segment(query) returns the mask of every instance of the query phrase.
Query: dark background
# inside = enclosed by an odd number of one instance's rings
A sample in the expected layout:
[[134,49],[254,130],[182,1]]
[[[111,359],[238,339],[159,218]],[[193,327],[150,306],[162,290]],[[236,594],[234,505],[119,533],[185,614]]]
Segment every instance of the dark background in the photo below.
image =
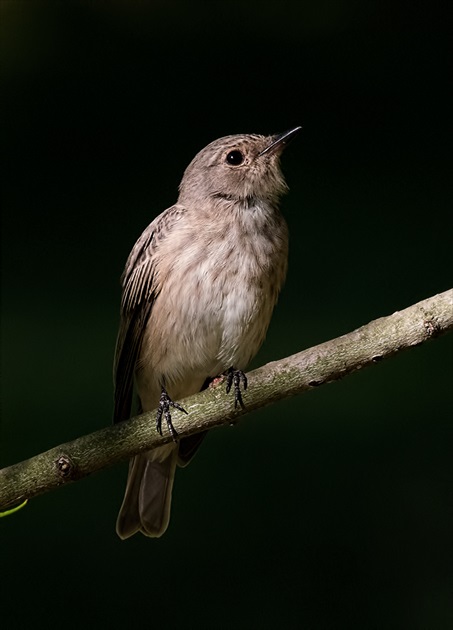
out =
[[[374,2],[313,0],[309,2],[2,3],[2,144],[6,154],[2,190],[2,394],[1,465],[7,465],[109,424],[112,407],[111,364],[118,321],[119,277],[128,252],[146,224],[175,201],[182,172],[197,151],[218,136],[244,132],[273,133],[301,124],[304,131],[284,155],[283,166],[291,191],[282,204],[291,232],[290,272],[265,343],[254,366],[314,345],[449,288],[451,281],[451,218],[447,204],[447,135],[452,109],[447,97],[447,26],[442,4],[431,2]],[[453,474],[451,460],[451,338],[446,336],[339,382],[252,415],[237,427],[212,432],[192,465],[177,475],[170,528],[160,541],[139,536],[122,543],[113,530],[125,483],[126,464],[34,500],[16,516],[0,520],[1,620],[9,628],[45,626],[119,628],[129,626],[173,628],[402,628],[434,630],[453,627]]]

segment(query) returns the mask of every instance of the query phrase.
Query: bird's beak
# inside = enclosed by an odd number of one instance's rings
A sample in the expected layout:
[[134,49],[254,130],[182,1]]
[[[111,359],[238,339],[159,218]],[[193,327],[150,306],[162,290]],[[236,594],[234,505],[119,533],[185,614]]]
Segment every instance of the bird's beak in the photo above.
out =
[[277,152],[280,153],[295,136],[299,133],[302,128],[301,125],[290,130],[272,137],[271,143],[262,151],[258,154],[258,158],[259,157],[265,154],[269,154]]

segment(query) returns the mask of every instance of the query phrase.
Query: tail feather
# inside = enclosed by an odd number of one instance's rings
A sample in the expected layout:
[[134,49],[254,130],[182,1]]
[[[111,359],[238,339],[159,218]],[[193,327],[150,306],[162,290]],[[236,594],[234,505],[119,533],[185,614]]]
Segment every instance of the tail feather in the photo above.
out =
[[116,530],[120,538],[125,539],[140,531],[145,535],[151,537],[159,537],[166,531],[169,522],[171,505],[171,497],[178,452],[177,445],[170,444],[141,455],[136,456],[131,460],[125,495],[117,520]]

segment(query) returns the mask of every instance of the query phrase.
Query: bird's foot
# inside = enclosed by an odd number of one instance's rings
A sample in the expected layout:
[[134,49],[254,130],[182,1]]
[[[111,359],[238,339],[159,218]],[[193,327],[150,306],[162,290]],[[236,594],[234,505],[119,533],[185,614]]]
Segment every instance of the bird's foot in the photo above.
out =
[[242,409],[246,409],[242,399],[241,385],[242,385],[244,392],[247,388],[247,378],[245,374],[242,370],[236,370],[232,367],[225,373],[226,379],[226,389],[227,395],[230,391],[232,386],[234,386],[235,409],[239,404]]
[[178,434],[172,423],[170,407],[172,407],[187,414],[187,411],[180,405],[176,402],[172,401],[164,387],[162,387],[162,392],[160,398],[159,405],[156,417],[156,430],[162,437],[162,417],[164,417],[167,425],[168,430],[174,442],[178,442]]

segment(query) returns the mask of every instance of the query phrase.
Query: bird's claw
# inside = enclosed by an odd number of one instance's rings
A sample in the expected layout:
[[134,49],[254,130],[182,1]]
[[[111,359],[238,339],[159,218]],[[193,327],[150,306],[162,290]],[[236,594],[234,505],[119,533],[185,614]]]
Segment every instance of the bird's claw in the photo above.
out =
[[230,391],[232,386],[234,386],[235,410],[239,404],[242,409],[246,409],[242,398],[241,385],[242,385],[244,392],[247,388],[247,378],[245,374],[242,370],[235,370],[231,367],[226,373],[226,389],[227,395]]
[[162,392],[160,398],[159,405],[156,417],[156,430],[162,437],[162,417],[164,417],[167,425],[168,430],[174,442],[178,442],[178,434],[172,423],[170,407],[172,407],[187,414],[187,411],[178,403],[171,400],[165,388],[162,388]]

